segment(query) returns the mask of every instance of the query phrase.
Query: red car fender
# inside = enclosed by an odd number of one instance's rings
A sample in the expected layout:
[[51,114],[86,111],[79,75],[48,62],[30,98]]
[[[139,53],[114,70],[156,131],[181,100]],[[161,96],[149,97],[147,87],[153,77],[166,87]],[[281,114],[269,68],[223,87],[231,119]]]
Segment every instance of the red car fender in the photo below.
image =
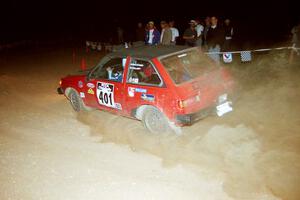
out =
[[155,57],[152,61],[159,73],[164,82],[166,89],[165,91],[160,94],[157,102],[156,107],[162,112],[172,121],[173,121],[177,112],[178,95],[176,91],[176,87],[168,73],[165,68],[160,61],[156,58]]

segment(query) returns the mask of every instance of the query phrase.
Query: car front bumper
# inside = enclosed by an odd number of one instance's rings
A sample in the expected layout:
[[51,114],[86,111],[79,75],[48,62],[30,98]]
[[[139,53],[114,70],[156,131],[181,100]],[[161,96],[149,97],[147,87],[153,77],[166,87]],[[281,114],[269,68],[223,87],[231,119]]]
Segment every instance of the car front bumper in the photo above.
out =
[[60,87],[57,88],[57,93],[60,94],[64,94],[64,90]]

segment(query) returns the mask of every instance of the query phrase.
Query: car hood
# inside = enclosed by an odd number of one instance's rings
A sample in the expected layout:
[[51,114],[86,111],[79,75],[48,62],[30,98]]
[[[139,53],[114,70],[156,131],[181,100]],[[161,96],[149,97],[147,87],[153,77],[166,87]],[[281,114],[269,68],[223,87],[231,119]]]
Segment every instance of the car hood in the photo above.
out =
[[82,81],[86,80],[87,75],[88,75],[91,70],[92,69],[89,69],[85,70],[81,70],[74,72],[70,74],[69,74],[61,79],[62,81],[62,87],[66,87],[73,83],[77,82],[81,80]]
[[71,76],[86,76],[91,70],[92,69],[87,69],[85,70],[81,70],[74,72],[68,75]]

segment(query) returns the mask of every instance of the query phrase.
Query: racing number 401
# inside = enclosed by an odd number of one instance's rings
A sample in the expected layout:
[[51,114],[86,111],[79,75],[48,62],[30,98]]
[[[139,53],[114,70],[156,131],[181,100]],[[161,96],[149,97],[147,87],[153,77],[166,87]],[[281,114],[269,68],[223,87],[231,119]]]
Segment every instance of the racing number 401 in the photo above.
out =
[[99,98],[102,103],[102,104],[109,105],[113,105],[112,98],[112,93],[104,93],[102,90],[99,94]]

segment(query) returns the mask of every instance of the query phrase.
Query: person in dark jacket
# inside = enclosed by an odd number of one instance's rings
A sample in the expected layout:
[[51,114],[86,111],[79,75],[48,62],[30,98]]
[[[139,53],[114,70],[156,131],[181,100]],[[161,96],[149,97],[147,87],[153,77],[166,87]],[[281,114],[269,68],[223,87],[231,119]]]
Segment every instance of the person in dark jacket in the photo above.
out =
[[195,20],[191,20],[189,24],[190,24],[190,27],[186,29],[183,35],[183,39],[185,40],[185,44],[188,46],[194,47],[196,44],[197,36],[197,32],[195,28],[196,24],[196,21]]
[[225,22],[224,26],[225,40],[223,45],[223,49],[224,51],[228,51],[232,50],[231,45],[232,45],[233,33],[234,35],[233,30],[233,25],[232,27],[231,23],[229,19],[227,19],[223,22]]
[[155,28],[153,20],[152,22],[151,20],[148,24],[148,28],[146,32],[145,43],[148,45],[155,45],[159,44],[160,40],[160,32]]
[[207,33],[211,25],[211,20],[209,16],[208,15],[205,19],[205,24],[203,33],[204,45],[205,49],[207,49]]
[[220,62],[220,53],[221,47],[223,44],[225,35],[223,29],[219,26],[218,25],[218,21],[217,17],[213,16],[212,18],[211,16],[211,25],[207,33],[207,43],[209,54],[212,59],[219,64]]

